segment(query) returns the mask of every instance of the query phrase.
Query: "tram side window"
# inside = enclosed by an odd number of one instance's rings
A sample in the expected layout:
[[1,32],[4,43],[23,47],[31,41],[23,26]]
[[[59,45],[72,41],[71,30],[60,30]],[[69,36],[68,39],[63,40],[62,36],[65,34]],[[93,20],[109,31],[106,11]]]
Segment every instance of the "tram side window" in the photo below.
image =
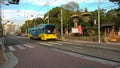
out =
[[33,30],[34,35],[36,32],[36,30]]
[[32,30],[31,33],[34,34],[35,32],[35,30]]
[[41,34],[42,33],[44,32],[44,29],[41,29],[39,30]]
[[40,33],[39,29],[35,30],[38,32],[36,33]]

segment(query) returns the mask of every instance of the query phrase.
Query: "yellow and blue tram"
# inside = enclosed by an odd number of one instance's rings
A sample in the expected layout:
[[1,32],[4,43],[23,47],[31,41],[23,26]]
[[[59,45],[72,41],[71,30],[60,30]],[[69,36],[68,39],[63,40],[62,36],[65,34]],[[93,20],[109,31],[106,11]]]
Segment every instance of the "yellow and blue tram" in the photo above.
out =
[[57,39],[56,31],[56,27],[55,24],[42,24],[36,27],[30,28],[28,30],[28,37],[32,39],[39,39],[40,38],[42,40],[55,39]]

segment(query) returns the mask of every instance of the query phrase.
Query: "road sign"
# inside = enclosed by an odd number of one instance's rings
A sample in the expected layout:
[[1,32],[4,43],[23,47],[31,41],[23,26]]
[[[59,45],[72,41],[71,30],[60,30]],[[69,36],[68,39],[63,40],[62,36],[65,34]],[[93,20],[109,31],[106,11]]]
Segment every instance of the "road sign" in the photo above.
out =
[[78,33],[78,28],[72,28],[72,33]]

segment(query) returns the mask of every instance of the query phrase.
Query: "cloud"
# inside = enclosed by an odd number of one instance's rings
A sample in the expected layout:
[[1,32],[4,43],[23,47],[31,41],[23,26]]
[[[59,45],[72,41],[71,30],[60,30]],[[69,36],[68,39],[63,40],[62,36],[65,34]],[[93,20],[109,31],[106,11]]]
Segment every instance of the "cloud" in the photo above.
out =
[[[37,16],[41,15],[43,13],[41,12],[39,12],[31,10],[4,10],[4,16],[10,18],[12,16],[14,18],[16,18],[16,16],[19,17],[19,16],[24,17],[30,17],[32,15]],[[40,14],[40,13],[41,13],[41,14]]]
[[38,17],[43,17],[43,15],[39,13],[43,13],[41,12],[40,12],[29,10],[19,10],[21,11],[15,10],[4,10],[3,14],[2,12],[2,19],[4,24],[6,21],[10,21],[18,23],[24,22],[25,20],[32,19]]
[[[79,3],[77,4],[84,3],[97,3],[99,1],[97,0],[24,0],[20,3],[30,3],[41,6],[48,5],[48,1],[49,3],[49,5],[52,6],[58,6],[69,3],[69,2],[73,1]],[[108,2],[110,0],[99,0],[103,2]]]
[[[43,17],[45,13],[46,12],[47,12],[46,8],[42,8],[45,10],[41,11],[39,9],[39,12],[35,10],[29,9],[30,10],[26,10],[24,9],[24,10],[19,9],[21,8],[20,6],[20,5],[17,5],[15,9],[13,11],[13,7],[11,10],[5,9],[1,9],[4,10],[3,19],[6,20],[10,20],[18,22],[22,21],[23,22],[27,19],[32,19],[36,17]],[[35,6],[36,9],[36,6],[39,7],[46,5],[48,5],[48,1],[50,6],[50,7],[54,7],[64,5],[62,4],[66,4],[72,1],[76,2],[81,5],[82,4],[83,4],[88,7],[90,7],[85,4],[88,3],[98,3],[98,0],[20,0],[20,2],[22,6],[24,5],[24,6],[28,5],[33,6]],[[100,0],[101,4],[103,2],[109,2],[109,0]],[[22,8],[22,9],[24,8],[22,7]],[[28,6],[27,8],[29,8]],[[20,7],[18,7],[17,6],[18,6]]]

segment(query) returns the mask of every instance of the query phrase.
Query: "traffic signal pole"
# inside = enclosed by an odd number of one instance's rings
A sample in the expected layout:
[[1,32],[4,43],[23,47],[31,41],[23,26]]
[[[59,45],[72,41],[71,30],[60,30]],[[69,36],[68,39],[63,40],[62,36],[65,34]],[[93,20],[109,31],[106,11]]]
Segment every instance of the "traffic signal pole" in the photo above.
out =
[[1,7],[2,1],[0,1],[0,39],[2,37],[3,33],[2,26],[2,22],[1,11]]

